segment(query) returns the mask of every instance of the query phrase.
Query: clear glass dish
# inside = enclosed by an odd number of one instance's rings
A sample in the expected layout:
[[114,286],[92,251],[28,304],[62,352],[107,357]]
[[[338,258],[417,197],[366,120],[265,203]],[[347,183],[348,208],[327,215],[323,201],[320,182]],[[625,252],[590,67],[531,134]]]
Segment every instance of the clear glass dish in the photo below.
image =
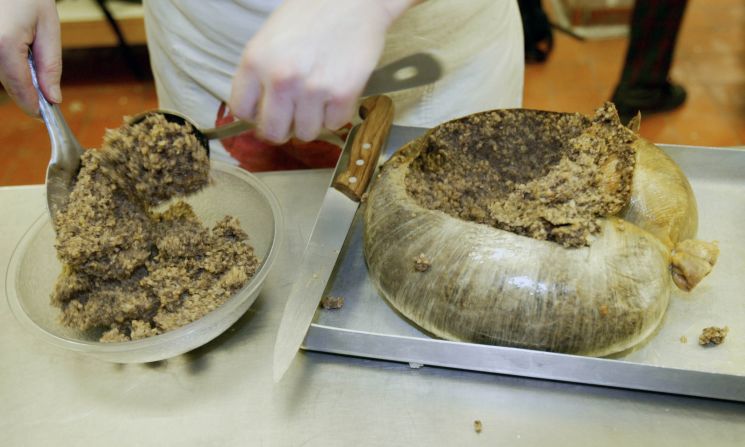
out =
[[39,216],[26,232],[12,253],[6,274],[6,291],[12,313],[24,328],[56,346],[115,363],[140,363],[162,360],[190,351],[217,337],[242,316],[256,299],[280,248],[283,225],[279,203],[269,188],[253,175],[237,167],[213,161],[211,173],[212,182],[206,189],[186,199],[205,224],[211,226],[225,215],[231,215],[238,218],[258,256],[262,261],[258,270],[248,283],[220,307],[196,321],[164,334],[140,340],[115,343],[97,342],[99,333],[90,331],[80,332],[59,323],[60,309],[51,304],[50,295],[61,268],[54,247],[55,235],[47,212]]

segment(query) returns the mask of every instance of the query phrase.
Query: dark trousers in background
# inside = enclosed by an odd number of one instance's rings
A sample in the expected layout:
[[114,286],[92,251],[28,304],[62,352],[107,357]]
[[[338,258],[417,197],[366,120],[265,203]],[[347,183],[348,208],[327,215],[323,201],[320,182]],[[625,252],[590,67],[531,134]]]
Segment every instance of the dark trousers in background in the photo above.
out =
[[629,86],[652,87],[663,85],[667,82],[671,65],[676,42],[686,6],[688,0],[636,0],[634,7],[630,27],[629,44],[620,82],[620,86]]
[[634,6],[630,26],[629,43],[620,81],[612,97],[622,121],[626,122],[638,112],[645,114],[668,111],[679,107],[685,102],[687,94],[684,88],[670,81],[669,74],[678,35],[686,6],[688,0],[637,0]]

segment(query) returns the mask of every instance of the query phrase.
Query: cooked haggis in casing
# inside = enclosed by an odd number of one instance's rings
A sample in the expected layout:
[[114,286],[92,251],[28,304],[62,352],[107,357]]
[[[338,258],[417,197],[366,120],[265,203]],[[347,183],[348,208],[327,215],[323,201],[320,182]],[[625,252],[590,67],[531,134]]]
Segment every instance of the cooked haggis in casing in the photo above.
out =
[[66,207],[55,216],[56,248],[64,267],[52,294],[52,303],[62,309],[61,321],[66,325],[82,331],[103,328],[102,342],[134,340],[160,334],[197,320],[226,301],[253,276],[260,263],[237,220],[227,215],[211,229],[204,226],[187,203],[178,200],[163,212],[155,212],[154,207],[172,198],[194,193],[209,183],[209,158],[187,126],[167,122],[161,115],[153,115],[138,123],[107,132],[102,149],[85,151],[81,160],[81,169]]
[[[621,124],[612,103],[599,108],[594,116],[520,109],[486,111],[444,123],[404,146],[384,164],[365,205],[364,251],[370,278],[395,309],[427,332],[445,339],[596,356],[602,356],[628,349],[652,334],[665,313],[673,286],[689,291],[710,272],[719,252],[715,244],[694,239],[699,224],[695,198],[685,175],[664,152]],[[416,261],[425,252],[427,265]]]

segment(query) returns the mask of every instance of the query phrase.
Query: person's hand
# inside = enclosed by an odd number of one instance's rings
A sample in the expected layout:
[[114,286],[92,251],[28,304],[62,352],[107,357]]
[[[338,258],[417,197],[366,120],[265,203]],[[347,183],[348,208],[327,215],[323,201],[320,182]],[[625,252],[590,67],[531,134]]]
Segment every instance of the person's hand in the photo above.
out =
[[385,33],[394,20],[416,1],[412,0],[286,0],[271,16],[255,36],[247,43],[233,81],[230,103],[231,112],[239,118],[257,122],[260,136],[272,142],[281,143],[293,136],[306,141],[314,140],[322,128],[335,130],[347,123],[352,116],[356,102],[379,59],[384,45]]
[[38,115],[38,96],[32,82],[27,60],[29,48],[33,51],[33,56],[41,89],[48,101],[55,103],[61,102],[60,78],[62,69],[60,39],[60,25],[54,0],[0,0],[0,81],[11,98],[29,115]]

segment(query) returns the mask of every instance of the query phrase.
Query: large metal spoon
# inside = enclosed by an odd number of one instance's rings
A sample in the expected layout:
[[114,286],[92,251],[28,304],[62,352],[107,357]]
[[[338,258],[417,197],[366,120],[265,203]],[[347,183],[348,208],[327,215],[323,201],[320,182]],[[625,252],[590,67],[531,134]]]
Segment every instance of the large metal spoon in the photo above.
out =
[[[194,121],[188,117],[175,111],[160,109],[139,113],[128,120],[128,125],[133,125],[143,121],[147,116],[160,114],[169,122],[177,123],[181,125],[190,124],[192,129],[192,132],[203,147],[205,147],[209,155],[209,140],[228,138],[256,128],[254,123],[241,120],[237,120],[227,124],[214,128],[198,128]],[[316,139],[329,142],[335,145],[343,146],[344,140],[338,135],[328,130],[324,129]]]
[[55,104],[49,103],[40,88],[32,54],[28,53],[28,63],[31,74],[32,82],[38,94],[39,111],[48,131],[51,144],[51,156],[46,175],[46,192],[47,204],[50,215],[53,221],[56,214],[65,205],[80,167],[80,158],[84,150],[75,137],[68,126],[59,107]]
[[[65,206],[80,167],[80,159],[83,149],[67,125],[59,107],[47,101],[40,89],[31,51],[29,52],[28,61],[33,83],[38,93],[39,99],[40,114],[47,128],[51,142],[51,157],[46,176],[47,205],[52,219]],[[374,71],[371,75],[363,92],[363,97],[398,91],[433,83],[441,77],[442,71],[441,65],[431,54],[417,53],[390,63]],[[141,121],[151,113],[162,113],[169,122],[176,122],[183,125],[189,122],[197,139],[209,153],[209,140],[227,138],[255,128],[255,124],[238,120],[226,125],[210,129],[200,129],[194,122],[184,115],[172,111],[154,110],[137,115],[128,122],[134,124]],[[339,135],[325,129],[319,138],[343,147],[344,142]]]
[[[397,60],[375,70],[370,76],[361,96],[364,97],[383,94],[429,84],[439,79],[442,73],[442,69],[439,63],[432,55],[425,53],[416,53]],[[162,114],[167,121],[182,124],[188,123],[192,126],[193,132],[197,138],[209,152],[209,140],[228,138],[256,128],[255,123],[239,120],[216,128],[200,129],[191,119],[180,113],[168,110],[153,110],[136,115],[129,120],[129,124],[135,124],[145,119],[149,114]],[[344,140],[334,132],[324,129],[316,139],[344,147]]]

